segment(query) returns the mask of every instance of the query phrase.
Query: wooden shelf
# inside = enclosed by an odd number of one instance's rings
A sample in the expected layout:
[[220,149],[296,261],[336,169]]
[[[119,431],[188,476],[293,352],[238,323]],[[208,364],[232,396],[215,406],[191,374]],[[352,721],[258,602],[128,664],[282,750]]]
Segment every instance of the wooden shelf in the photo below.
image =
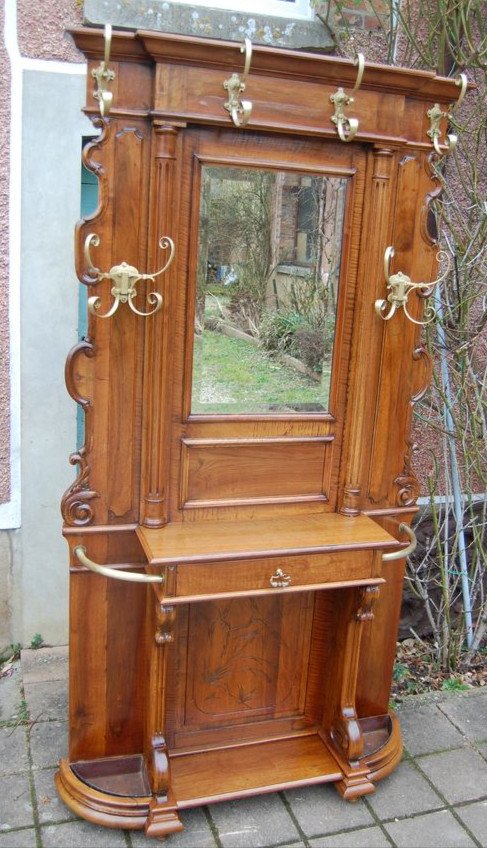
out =
[[256,521],[214,521],[175,523],[156,529],[138,527],[137,532],[150,565],[162,565],[191,562],[246,559],[307,553],[323,553],[340,550],[369,549],[386,549],[399,546],[397,540],[365,514],[352,517],[331,513],[317,515],[300,515]]
[[342,774],[336,762],[318,735],[300,737],[171,757],[171,783],[177,804],[181,808],[260,793],[276,791],[295,786],[341,780]]

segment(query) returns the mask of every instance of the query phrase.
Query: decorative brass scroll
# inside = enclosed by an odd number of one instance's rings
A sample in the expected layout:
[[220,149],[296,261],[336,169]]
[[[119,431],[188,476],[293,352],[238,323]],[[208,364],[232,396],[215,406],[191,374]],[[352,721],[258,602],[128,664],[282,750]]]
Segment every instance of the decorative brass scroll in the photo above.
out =
[[242,127],[247,123],[251,115],[252,109],[252,102],[248,100],[241,100],[240,95],[245,91],[246,85],[246,81],[250,68],[252,53],[252,43],[247,37],[240,48],[240,52],[245,54],[245,60],[243,76],[241,78],[237,73],[233,73],[231,77],[223,82],[223,86],[228,93],[228,99],[223,106],[230,114],[233,122],[236,127]]
[[101,272],[93,263],[90,253],[90,246],[99,246],[101,240],[97,234],[91,233],[85,238],[84,253],[90,276],[94,277],[99,281],[103,279],[110,279],[114,285],[111,290],[114,299],[111,306],[107,312],[103,314],[99,312],[101,304],[101,297],[93,296],[88,299],[88,309],[92,314],[102,318],[110,318],[116,311],[120,303],[128,303],[129,308],[136,314],[143,317],[155,314],[162,306],[163,299],[161,294],[157,292],[152,292],[147,295],[147,300],[154,308],[144,313],[135,307],[133,301],[137,294],[136,285],[140,280],[150,280],[154,282],[156,277],[165,272],[171,264],[174,257],[174,243],[170,237],[162,237],[159,241],[159,247],[164,250],[169,248],[170,254],[166,264],[158,271],[147,274],[140,273],[135,267],[123,262],[119,265],[114,266],[107,272]]
[[164,583],[164,576],[160,575],[150,575],[124,571],[105,566],[99,565],[87,557],[85,547],[81,545],[77,545],[73,551],[74,555],[83,566],[96,573],[109,578],[131,582],[160,583]]
[[430,120],[430,128],[426,133],[432,141],[436,153],[441,157],[453,151],[457,145],[458,139],[456,135],[452,133],[446,135],[443,148],[440,144],[441,133],[440,124],[442,120],[450,120],[453,112],[463,101],[467,89],[468,81],[466,75],[462,73],[455,80],[456,85],[460,86],[461,90],[456,103],[451,106],[448,111],[443,111],[438,103],[435,103],[433,107],[427,111],[427,116]]
[[108,90],[108,86],[115,78],[115,72],[108,68],[111,48],[112,28],[111,24],[106,24],[104,30],[104,37],[105,43],[104,58],[96,69],[92,69],[92,77],[96,80],[97,88],[93,93],[93,97],[99,101],[99,105],[101,116],[105,117],[109,114],[113,98],[113,94]]
[[[384,261],[384,271],[389,294],[386,299],[379,299],[375,301],[375,312],[384,320],[390,320],[398,309],[402,307],[408,319],[413,323],[422,326],[430,323],[437,316],[433,306],[427,306],[425,313],[427,319],[421,322],[413,318],[408,311],[408,298],[411,291],[417,290],[425,296],[429,294],[431,288],[441,282],[447,275],[450,269],[450,262],[448,254],[442,250],[438,254],[438,260],[447,260],[447,268],[441,277],[430,283],[413,283],[408,275],[400,272],[390,275],[390,262],[394,254],[394,249],[391,245],[385,250]],[[389,312],[385,313],[389,303]]]
[[398,528],[400,532],[402,532],[408,536],[410,540],[410,544],[407,547],[391,553],[384,553],[382,556],[382,560],[388,562],[404,558],[413,553],[417,546],[417,539],[414,530],[405,523],[401,523]]
[[357,54],[355,63],[358,67],[355,85],[350,94],[347,94],[342,87],[339,87],[335,93],[330,96],[330,100],[335,107],[335,111],[331,118],[332,122],[336,125],[338,134],[342,142],[350,142],[355,136],[358,130],[359,122],[357,118],[349,118],[344,111],[354,102],[353,94],[360,88],[365,67],[365,61],[363,53]]

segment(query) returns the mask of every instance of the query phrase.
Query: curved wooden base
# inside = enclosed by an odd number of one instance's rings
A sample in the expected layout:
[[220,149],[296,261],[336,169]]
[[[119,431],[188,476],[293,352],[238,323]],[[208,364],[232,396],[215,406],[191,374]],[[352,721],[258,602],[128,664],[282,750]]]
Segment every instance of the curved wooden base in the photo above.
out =
[[[75,814],[93,823],[107,827],[130,829],[144,829],[148,836],[164,837],[184,829],[178,814],[178,808],[195,806],[199,801],[185,798],[179,802],[161,802],[150,796],[129,797],[100,791],[77,777],[67,760],[62,760],[55,778],[57,789],[62,800]],[[338,767],[329,778],[324,774],[321,782],[334,782],[338,791],[349,802],[374,791],[376,782],[389,774],[400,761],[402,754],[402,743],[399,724],[395,714],[390,712],[390,735],[385,744],[377,750],[363,757],[355,764],[337,763]],[[211,800],[225,800],[228,796],[223,783],[218,793],[213,794]],[[290,788],[294,785],[304,785],[301,780],[281,784],[278,788]],[[260,785],[254,792],[272,791],[271,787],[264,789]],[[342,773],[338,781],[337,773]],[[315,777],[311,782],[319,782]],[[236,792],[232,797],[239,797]],[[247,788],[245,795],[250,794]]]
[[55,776],[55,783],[59,794],[64,803],[77,815],[91,822],[105,827],[129,829],[146,829],[147,835],[160,837],[182,830],[183,826],[173,806],[162,810],[162,805],[156,805],[152,796],[131,798],[102,792],[91,787],[75,775],[68,761],[63,759]]

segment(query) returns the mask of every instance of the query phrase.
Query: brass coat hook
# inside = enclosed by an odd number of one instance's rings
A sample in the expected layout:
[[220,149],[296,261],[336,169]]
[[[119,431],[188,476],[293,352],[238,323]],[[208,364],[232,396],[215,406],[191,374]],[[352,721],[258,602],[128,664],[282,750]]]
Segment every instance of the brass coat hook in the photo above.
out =
[[113,98],[113,94],[108,89],[108,84],[112,82],[115,78],[115,72],[107,67],[110,57],[112,33],[112,25],[106,24],[104,30],[104,39],[105,43],[104,58],[96,69],[92,69],[92,75],[97,83],[97,88],[93,93],[93,97],[99,101],[100,112],[102,117],[106,117],[109,114]]
[[156,277],[164,273],[169,267],[173,261],[175,248],[172,239],[166,236],[159,239],[159,247],[164,250],[170,249],[170,254],[166,263],[159,271],[148,274],[142,274],[135,267],[123,262],[119,265],[114,266],[107,272],[102,272],[93,264],[90,253],[91,246],[98,247],[101,241],[97,234],[91,233],[86,237],[84,247],[84,255],[90,276],[95,277],[97,281],[108,278],[113,284],[111,291],[114,299],[111,306],[107,312],[103,314],[99,312],[101,304],[101,297],[93,296],[88,299],[88,309],[90,313],[101,318],[110,318],[116,311],[120,303],[128,303],[129,308],[136,314],[143,317],[155,314],[162,306],[163,299],[161,294],[155,291],[147,294],[147,301],[155,307],[147,312],[139,311],[135,306],[133,301],[137,294],[136,285],[140,280],[150,280],[154,282]]
[[346,114],[344,110],[354,102],[353,96],[360,87],[362,80],[365,67],[365,59],[363,53],[358,53],[355,62],[358,68],[357,75],[354,87],[348,95],[341,86],[329,97],[335,108],[335,111],[331,118],[332,122],[336,125],[337,131],[342,142],[350,142],[355,136],[358,130],[359,122],[357,118],[349,118]]
[[236,72],[228,79],[223,82],[223,86],[228,93],[228,99],[223,106],[230,114],[233,122],[236,127],[242,127],[247,123],[251,115],[252,109],[252,102],[248,100],[241,100],[240,95],[245,91],[246,85],[246,81],[250,68],[252,53],[252,45],[249,39],[245,38],[244,43],[240,48],[240,52],[245,54],[244,72],[241,78]]
[[[434,308],[428,305],[425,312],[426,320],[418,321],[411,316],[407,308],[408,298],[411,291],[417,290],[426,296],[431,288],[445,279],[450,269],[450,260],[448,254],[444,251],[440,251],[437,257],[439,261],[447,259],[447,267],[444,273],[436,280],[430,283],[413,283],[408,275],[400,272],[390,275],[390,262],[394,255],[394,250],[393,246],[387,246],[384,257],[384,272],[389,293],[386,299],[379,299],[375,301],[375,311],[385,321],[390,320],[398,309],[402,307],[407,317],[412,323],[423,326],[433,321],[436,316]],[[389,304],[389,312],[384,313]]]
[[465,73],[461,73],[455,80],[455,84],[460,87],[461,90],[456,102],[450,107],[448,111],[443,111],[438,103],[435,103],[433,107],[427,111],[427,116],[430,120],[430,127],[427,134],[432,141],[435,152],[441,157],[454,150],[458,141],[457,135],[452,133],[447,134],[442,148],[440,144],[441,133],[440,124],[443,119],[450,121],[454,109],[458,108],[464,99],[468,84],[468,81]]

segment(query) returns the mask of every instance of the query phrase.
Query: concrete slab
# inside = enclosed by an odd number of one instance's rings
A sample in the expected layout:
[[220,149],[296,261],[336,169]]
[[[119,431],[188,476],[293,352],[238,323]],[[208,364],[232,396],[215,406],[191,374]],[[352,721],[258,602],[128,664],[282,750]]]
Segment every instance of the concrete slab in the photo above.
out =
[[318,18],[306,20],[262,14],[249,13],[212,7],[209,1],[207,6],[174,3],[169,0],[126,0],[122,3],[112,0],[84,0],[85,23],[102,25],[106,23],[125,27],[154,30],[242,42],[244,37],[250,38],[254,44],[312,50],[316,52],[330,52],[334,47],[329,28]]
[[66,720],[68,715],[67,688],[65,680],[57,680],[47,681],[43,682],[25,684],[24,689],[27,706],[31,720],[43,721],[55,719],[62,720]]
[[444,803],[437,793],[433,790],[427,781],[418,771],[412,763],[402,762],[396,770],[386,779],[378,783],[376,791],[373,795],[368,796],[367,801],[380,819],[385,819],[411,815],[417,813],[429,811],[443,807]]
[[211,817],[216,826],[221,844],[224,848],[267,848],[274,845],[299,840],[299,834],[283,802],[277,793],[232,802],[212,805],[210,812]]
[[68,731],[66,722],[53,721],[51,722],[39,722],[32,727],[30,734],[30,740],[32,761],[34,768],[40,768],[55,767],[61,758],[67,756],[68,748]]
[[379,827],[375,826],[356,830],[310,840],[309,842],[310,848],[390,848],[391,843],[385,834]]
[[450,700],[439,705],[439,708],[446,717],[471,741],[487,741],[487,692],[482,691],[482,694],[476,692],[471,694],[460,695],[458,698]]
[[470,749],[460,749],[442,753],[424,756],[417,761],[419,766],[449,803],[459,803],[463,801],[474,800],[487,796],[487,763],[478,753]]
[[449,810],[443,810],[396,822],[386,823],[385,828],[392,838],[397,848],[443,848],[470,848],[475,844],[467,833],[457,821]]
[[487,800],[483,800],[463,807],[456,807],[455,810],[457,814],[462,820],[469,830],[477,839],[481,845],[487,844]]
[[33,773],[38,813],[40,823],[43,824],[57,822],[62,822],[76,819],[76,817],[68,807],[63,804],[54,786],[54,776],[56,769],[35,770]]
[[33,811],[29,778],[27,772],[22,774],[12,775],[9,778],[2,781],[2,790],[0,794],[0,832],[4,832],[19,827],[32,825],[33,821]]
[[38,683],[56,680],[61,680],[67,683],[68,675],[68,646],[57,646],[41,648],[35,650],[29,649],[22,650],[21,655],[23,680],[25,684]]
[[26,727],[23,725],[15,727],[6,727],[0,728],[0,775],[10,774],[25,771],[29,766],[26,732]]
[[34,828],[22,828],[24,829],[8,832],[0,832],[0,848],[36,848],[37,844],[36,832]]
[[353,804],[344,803],[332,785],[319,785],[289,790],[283,794],[301,828],[308,838],[327,834],[347,828],[359,827],[373,823],[373,818],[363,801],[359,800]]
[[465,738],[440,709],[437,703],[422,704],[418,705],[413,700],[413,704],[409,703],[399,711],[399,717],[404,744],[408,753],[414,756],[452,748],[456,748],[466,744]]
[[126,848],[125,831],[100,827],[81,820],[71,822],[57,825],[49,825],[41,827],[41,835],[43,848],[81,848],[122,848]]
[[4,676],[0,677],[0,722],[15,721],[19,719],[21,712],[23,696],[22,689],[22,673],[20,659],[9,664]]
[[[204,809],[200,808],[184,811],[180,815],[181,819],[185,828],[183,832],[172,834],[168,843],[168,848],[216,848],[217,844],[210,828]],[[135,831],[131,833],[131,840],[133,848],[147,848],[148,839],[142,831]]]

